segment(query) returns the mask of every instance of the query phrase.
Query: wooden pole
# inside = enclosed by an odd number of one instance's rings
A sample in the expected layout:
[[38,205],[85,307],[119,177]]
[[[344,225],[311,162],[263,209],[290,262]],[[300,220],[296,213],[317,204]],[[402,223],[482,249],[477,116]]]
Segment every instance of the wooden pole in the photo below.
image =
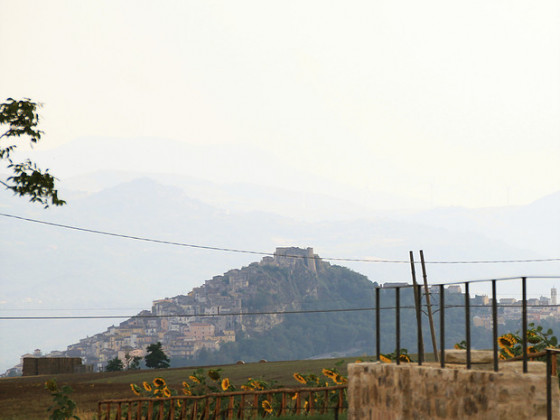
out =
[[431,304],[430,297],[430,293],[427,280],[427,273],[426,271],[423,250],[420,250],[421,266],[422,266],[424,287],[425,289],[426,299],[428,314],[430,328],[435,360],[437,363],[438,359],[437,342],[436,338],[434,325],[433,320]]
[[421,319],[421,297],[419,291],[418,284],[416,278],[415,265],[414,260],[413,251],[409,251],[410,262],[411,266],[411,272],[413,284],[415,304],[417,322],[418,338],[418,354],[419,364],[422,364],[424,356],[424,350]]

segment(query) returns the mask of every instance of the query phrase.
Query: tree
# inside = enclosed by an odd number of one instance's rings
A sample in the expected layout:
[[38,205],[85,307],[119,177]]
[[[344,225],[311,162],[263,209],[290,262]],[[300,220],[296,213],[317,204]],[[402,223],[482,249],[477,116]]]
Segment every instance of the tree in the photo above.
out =
[[140,369],[140,362],[142,358],[138,356],[131,356],[128,352],[127,354],[126,352],[125,357],[124,365],[127,370],[136,370]]
[[58,198],[58,192],[55,186],[55,178],[46,170],[42,171],[29,159],[23,162],[13,162],[12,153],[18,146],[14,141],[22,136],[28,137],[32,147],[40,140],[43,132],[37,129],[39,118],[37,111],[40,105],[26,98],[19,101],[9,98],[4,103],[0,103],[0,125],[8,125],[8,130],[0,136],[0,140],[5,142],[0,144],[0,161],[6,161],[8,169],[14,174],[4,180],[0,180],[1,184],[19,196],[29,196],[31,202],[39,202],[47,209],[50,205],[61,206],[67,202]]
[[107,364],[105,369],[107,372],[122,371],[124,367],[123,363],[118,357],[114,357],[116,358],[109,360]]
[[152,344],[147,347],[147,354],[144,359],[147,367],[152,368],[168,368],[170,360],[167,356],[163,351],[161,342],[157,342],[156,344]]

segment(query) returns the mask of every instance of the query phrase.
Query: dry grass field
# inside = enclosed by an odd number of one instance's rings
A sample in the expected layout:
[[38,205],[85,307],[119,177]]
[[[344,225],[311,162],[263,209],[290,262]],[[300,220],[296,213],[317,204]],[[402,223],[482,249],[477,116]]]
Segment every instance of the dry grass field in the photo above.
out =
[[[186,367],[181,368],[154,370],[143,370],[120,372],[109,372],[85,374],[75,374],[6,378],[0,378],[0,419],[13,420],[40,420],[48,418],[47,410],[51,403],[50,393],[44,389],[45,381],[55,378],[60,386],[69,385],[75,390],[70,396],[77,404],[81,420],[90,420],[97,409],[97,403],[104,399],[127,398],[135,397],[130,388],[131,383],[139,384],[143,381],[151,381],[158,376],[164,378],[171,388],[181,389],[181,384],[197,367]],[[244,384],[249,377],[274,381],[276,386],[297,387],[298,383],[292,377],[293,372],[321,374],[321,368],[332,368],[340,359],[324,359],[297,361],[257,363],[250,363],[242,365],[227,365],[211,368],[222,368],[222,377],[228,377],[233,385]],[[337,368],[346,376],[346,363]],[[346,359],[345,362],[353,362],[353,359]]]

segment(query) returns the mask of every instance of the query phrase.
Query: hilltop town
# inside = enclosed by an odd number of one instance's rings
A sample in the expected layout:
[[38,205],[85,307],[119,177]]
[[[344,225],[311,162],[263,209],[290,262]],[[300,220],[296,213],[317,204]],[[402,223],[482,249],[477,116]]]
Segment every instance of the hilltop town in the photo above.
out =
[[[67,350],[53,355],[83,358],[84,364],[93,366],[94,370],[103,370],[108,361],[117,357],[124,361],[126,355],[143,357],[147,346],[153,343],[162,342],[164,352],[171,358],[186,358],[194,356],[202,349],[218,350],[222,344],[235,341],[239,332],[251,333],[260,332],[273,327],[282,321],[282,315],[268,314],[256,317],[242,315],[257,308],[259,287],[251,287],[252,283],[261,279],[266,282],[262,268],[304,269],[312,275],[330,266],[313,253],[313,248],[302,249],[301,248],[277,248],[273,256],[266,256],[261,260],[241,269],[234,269],[208,280],[201,286],[193,289],[188,294],[153,301],[151,311],[145,310],[118,325],[111,326],[104,332],[82,339],[77,343],[68,346]],[[316,285],[304,292],[317,295]]]

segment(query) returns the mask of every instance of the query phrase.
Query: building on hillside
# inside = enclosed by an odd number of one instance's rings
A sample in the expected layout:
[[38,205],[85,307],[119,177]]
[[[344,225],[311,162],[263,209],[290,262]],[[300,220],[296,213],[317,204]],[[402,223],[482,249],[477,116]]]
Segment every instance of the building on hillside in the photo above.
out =
[[215,328],[213,324],[205,323],[194,322],[189,325],[189,331],[185,335],[185,337],[191,338],[197,341],[202,340],[206,340],[211,337],[214,337],[215,333]]
[[451,285],[447,287],[447,292],[450,293],[454,293],[458,294],[462,293],[462,290],[460,285]]

